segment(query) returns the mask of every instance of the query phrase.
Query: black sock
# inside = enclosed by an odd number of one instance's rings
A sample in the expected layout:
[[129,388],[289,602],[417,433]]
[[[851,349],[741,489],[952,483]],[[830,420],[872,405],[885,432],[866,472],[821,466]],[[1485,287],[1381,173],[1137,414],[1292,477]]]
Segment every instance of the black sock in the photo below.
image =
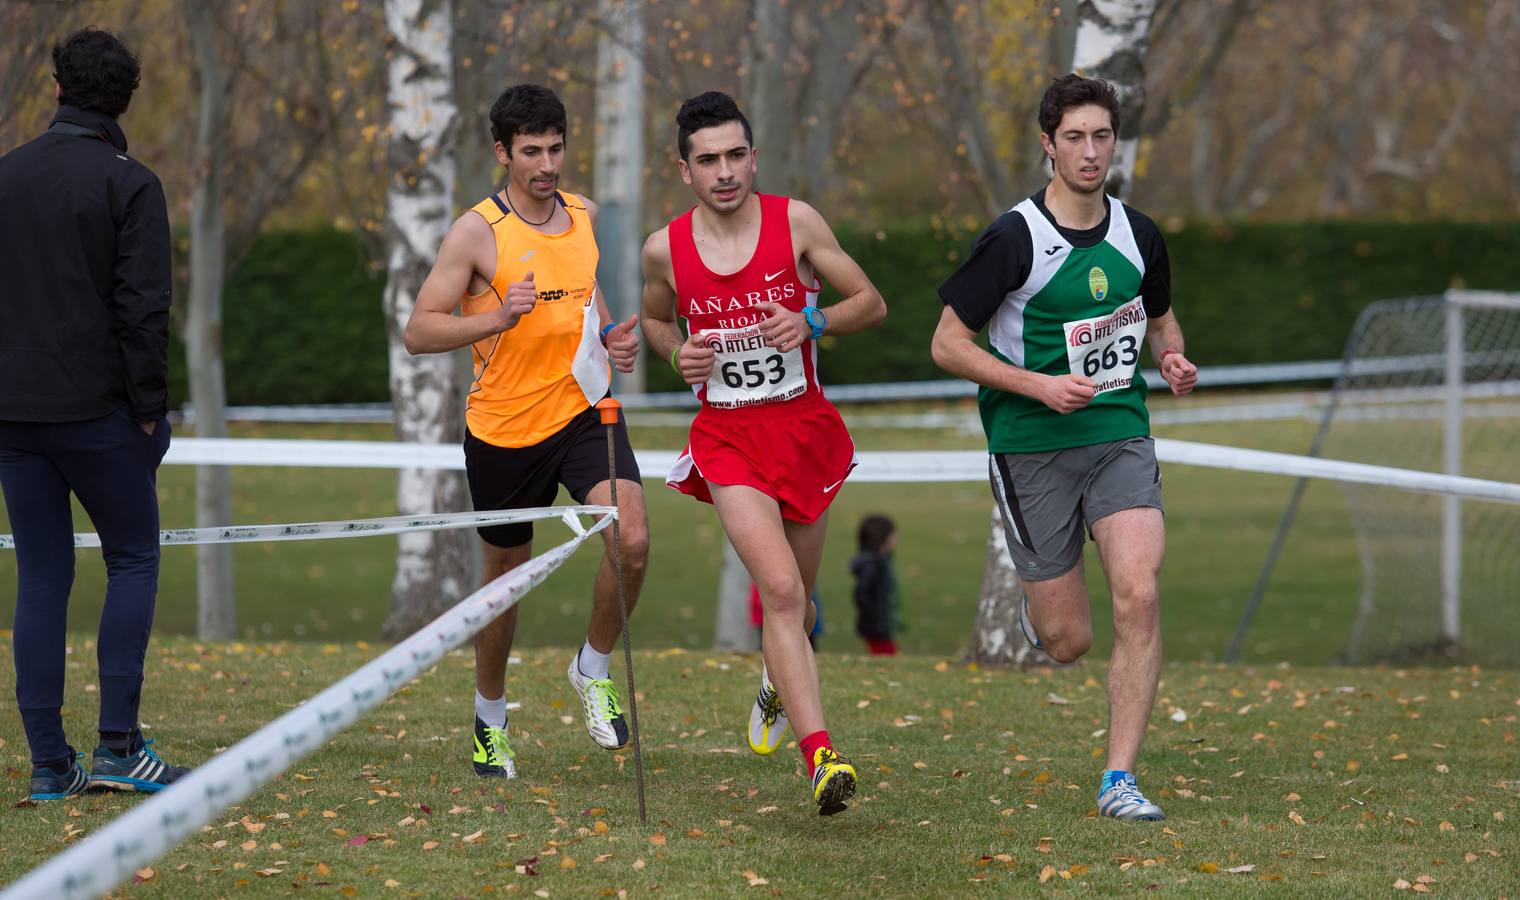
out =
[[45,768],[51,770],[54,774],[62,776],[69,773],[74,762],[74,758],[71,756],[58,760],[36,764],[36,768]]
[[99,733],[102,745],[113,753],[119,756],[126,756],[131,752],[132,736],[131,732],[121,732],[101,731]]

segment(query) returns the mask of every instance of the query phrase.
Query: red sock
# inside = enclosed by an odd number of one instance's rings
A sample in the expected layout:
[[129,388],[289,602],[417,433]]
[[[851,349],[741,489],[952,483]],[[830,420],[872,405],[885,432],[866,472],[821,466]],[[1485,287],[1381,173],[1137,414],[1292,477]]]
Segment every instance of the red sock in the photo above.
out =
[[896,655],[897,652],[894,640],[889,637],[887,638],[866,638],[869,655]]
[[802,738],[799,742],[799,746],[806,763],[809,779],[813,776],[815,768],[814,758],[818,748],[826,747],[832,750],[832,745],[826,730],[818,730]]

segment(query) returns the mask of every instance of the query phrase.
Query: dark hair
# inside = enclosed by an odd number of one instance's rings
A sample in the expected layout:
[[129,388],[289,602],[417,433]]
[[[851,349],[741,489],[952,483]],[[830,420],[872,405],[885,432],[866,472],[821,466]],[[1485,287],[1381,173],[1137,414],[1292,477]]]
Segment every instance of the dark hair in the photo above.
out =
[[489,115],[493,139],[502,143],[510,157],[513,137],[519,133],[531,135],[556,132],[562,136],[566,133],[567,121],[565,107],[551,89],[535,84],[520,84],[507,88],[492,105]]
[[858,541],[860,551],[879,552],[886,541],[895,531],[895,525],[891,519],[883,515],[868,515],[862,519],[858,531]]
[[1104,108],[1109,112],[1113,134],[1118,135],[1120,124],[1120,103],[1115,88],[1107,81],[1082,77],[1073,73],[1058,78],[1048,87],[1042,98],[1039,108],[1039,123],[1042,133],[1053,137],[1067,111],[1086,105],[1096,105]]
[[54,77],[61,89],[59,104],[100,112],[113,118],[119,117],[127,108],[133,93],[140,84],[140,67],[137,59],[114,34],[92,28],[86,28],[73,33],[53,48]]
[[714,127],[736,121],[742,125],[746,142],[753,147],[753,136],[751,126],[730,95],[718,91],[710,91],[686,100],[676,115],[678,152],[684,161],[689,157],[692,133],[705,128]]

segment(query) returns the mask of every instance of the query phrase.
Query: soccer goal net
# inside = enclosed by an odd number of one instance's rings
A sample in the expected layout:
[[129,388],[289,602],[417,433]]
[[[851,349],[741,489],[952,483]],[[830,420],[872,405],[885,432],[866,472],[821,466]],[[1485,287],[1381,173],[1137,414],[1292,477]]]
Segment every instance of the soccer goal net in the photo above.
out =
[[[1348,342],[1344,368],[1324,423],[1322,454],[1328,458],[1512,482],[1520,479],[1520,294],[1452,290],[1443,295],[1373,303],[1361,315]],[[1363,575],[1358,608],[1344,654],[1345,662],[1458,661],[1507,666],[1520,665],[1520,505],[1351,483],[1342,484],[1356,534]]]

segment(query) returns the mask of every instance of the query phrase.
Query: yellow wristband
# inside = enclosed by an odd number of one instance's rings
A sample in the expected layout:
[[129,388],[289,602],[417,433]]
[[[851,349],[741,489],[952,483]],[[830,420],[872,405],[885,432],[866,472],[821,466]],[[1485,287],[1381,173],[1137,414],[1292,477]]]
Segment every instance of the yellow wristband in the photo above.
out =
[[678,344],[673,350],[670,357],[670,363],[673,369],[678,373],[680,371],[676,361],[681,345]]

